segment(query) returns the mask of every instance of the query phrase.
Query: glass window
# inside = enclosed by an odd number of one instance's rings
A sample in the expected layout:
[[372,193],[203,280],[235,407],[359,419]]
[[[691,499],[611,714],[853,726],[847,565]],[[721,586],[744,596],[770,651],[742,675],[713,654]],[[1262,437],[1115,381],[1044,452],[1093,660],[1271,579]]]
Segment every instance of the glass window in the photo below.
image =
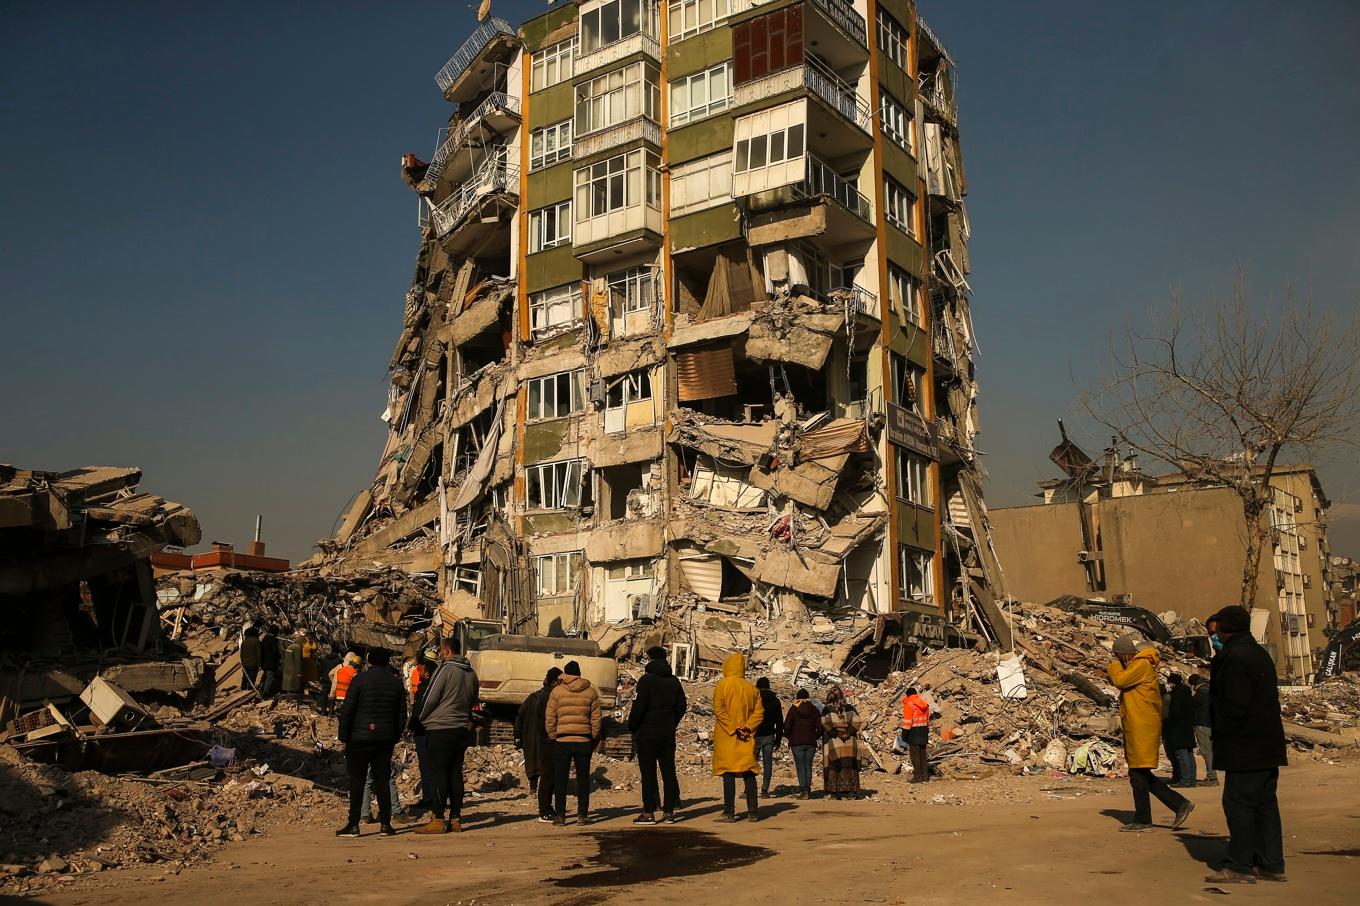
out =
[[544,48],[533,55],[531,69],[531,91],[537,91],[559,83],[571,77],[573,72],[573,59],[577,39],[573,38]]
[[583,373],[580,369],[532,379],[528,383],[528,419],[533,420],[563,418],[581,411],[584,407]]
[[915,154],[914,127],[911,113],[907,107],[890,94],[885,91],[882,95],[882,103],[880,114],[883,133],[892,141],[910,153]]
[[654,0],[608,0],[603,3],[582,11],[579,17],[580,25],[581,53],[588,53],[639,33],[656,37],[658,33],[658,3]]
[[730,13],[730,0],[671,0],[669,7],[668,38],[673,42],[711,29],[722,22]]
[[903,269],[890,261],[888,265],[889,289],[889,298],[891,305],[908,323],[923,326],[919,287],[919,281]]
[[538,597],[547,597],[571,595],[575,592],[581,557],[581,551],[558,553],[534,557],[535,573],[535,589]]
[[671,179],[671,212],[675,213],[712,207],[730,200],[732,183],[732,152],[724,151],[719,154],[686,163],[673,168]]
[[656,121],[659,115],[659,75],[656,68],[637,62],[577,85],[576,92],[575,135],[580,136],[621,123],[638,116],[645,116]]
[[532,212],[529,216],[529,252],[533,254],[571,241],[571,201],[564,201]]
[[917,235],[915,223],[916,196],[891,177],[884,174],[884,200],[885,216],[888,221],[913,237]]
[[909,33],[897,20],[884,11],[882,7],[877,7],[877,38],[879,47],[887,57],[903,70],[907,70]]
[[579,322],[583,316],[583,298],[580,283],[561,286],[533,293],[529,297],[532,335],[536,338],[562,327]]
[[898,498],[925,507],[931,506],[931,499],[929,483],[929,460],[911,451],[901,447],[894,447],[896,463],[896,493]]
[[732,101],[731,82],[731,62],[726,62],[712,68],[671,81],[671,127],[697,120],[728,108]]
[[644,203],[643,170],[647,169],[646,202],[654,207],[659,206],[659,158],[654,154],[638,150],[575,171],[575,186],[577,207],[576,216],[578,222]]
[[630,313],[651,310],[656,299],[654,270],[646,266],[640,266],[609,274],[606,278],[611,310],[618,313]]
[[651,376],[649,370],[643,369],[620,376],[608,385],[606,409],[620,409],[637,402],[646,401],[652,398]]
[[536,170],[569,159],[572,155],[572,120],[565,120],[558,123],[535,130],[531,134],[530,170]]

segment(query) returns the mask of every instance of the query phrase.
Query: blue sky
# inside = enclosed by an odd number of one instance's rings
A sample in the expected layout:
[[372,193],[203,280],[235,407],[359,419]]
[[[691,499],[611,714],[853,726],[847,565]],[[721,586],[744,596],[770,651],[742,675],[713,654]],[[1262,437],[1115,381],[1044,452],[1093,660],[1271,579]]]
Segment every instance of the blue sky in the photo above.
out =
[[[397,175],[402,152],[427,156],[448,111],[431,78],[475,24],[474,3],[51,3],[0,3],[0,376],[0,461],[53,470],[88,464],[141,465],[146,489],[193,506],[209,538],[245,543],[259,511],[272,552],[301,559],[372,474],[382,443],[386,372],[418,246],[414,198]],[[992,506],[1022,503],[1045,476],[1060,415],[1094,453],[1103,439],[1070,411],[1077,391],[1097,378],[1111,331],[1142,320],[1179,288],[1190,302],[1227,294],[1240,267],[1263,308],[1292,286],[1321,309],[1352,312],[1360,295],[1360,82],[1354,68],[1360,6],[1341,0],[1113,4],[921,1],[921,9],[960,64],[960,114],[969,191],[983,437]],[[1335,506],[1334,549],[1360,556],[1360,473],[1353,450],[1320,465]],[[547,6],[497,1],[493,13],[518,23]]]

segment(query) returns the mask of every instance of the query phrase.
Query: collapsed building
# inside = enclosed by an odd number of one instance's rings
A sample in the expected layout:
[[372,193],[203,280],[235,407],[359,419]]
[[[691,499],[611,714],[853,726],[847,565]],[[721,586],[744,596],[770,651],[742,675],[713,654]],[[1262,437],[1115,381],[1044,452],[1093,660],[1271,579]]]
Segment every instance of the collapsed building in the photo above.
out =
[[435,77],[453,111],[428,163],[406,154],[401,175],[418,196],[421,241],[382,417],[390,430],[377,472],[321,546],[329,570],[395,567],[436,577],[442,616],[502,619],[511,633],[598,636],[610,626],[667,621],[679,608],[750,621],[865,618],[890,635],[966,644],[1008,643],[1004,577],[991,544],[976,437],[979,430],[964,168],[959,143],[954,60],[908,2],[697,0],[589,0],[561,4],[517,29],[500,19],[484,20]]

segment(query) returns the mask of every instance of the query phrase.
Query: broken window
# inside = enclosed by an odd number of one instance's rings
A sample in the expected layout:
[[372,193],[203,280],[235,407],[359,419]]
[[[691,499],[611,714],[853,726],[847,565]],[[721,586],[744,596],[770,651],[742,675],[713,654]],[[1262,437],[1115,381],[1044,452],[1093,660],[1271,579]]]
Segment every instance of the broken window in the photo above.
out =
[[648,266],[639,266],[608,274],[607,281],[611,312],[626,314],[646,311],[651,309],[656,297],[654,270]]
[[901,447],[894,447],[896,463],[896,491],[897,497],[923,507],[931,507],[931,497],[929,485],[929,460],[911,451]]
[[581,502],[581,495],[584,460],[574,459],[528,466],[526,470],[526,485],[527,507],[532,510],[555,510],[578,507]]
[[890,358],[892,374],[891,400],[923,416],[925,413],[920,393],[925,377],[925,370],[898,353],[890,352]]
[[[622,375],[607,386],[606,399],[605,428],[606,432],[615,433],[626,430],[629,422],[628,409],[633,404],[653,400],[650,369],[642,369]],[[649,424],[654,420],[649,417],[642,420]],[[654,408],[648,415],[654,416]]]
[[582,411],[584,403],[583,373],[580,369],[532,379],[528,383],[528,419],[533,420],[562,418]]
[[537,597],[550,597],[570,595],[575,591],[580,564],[581,552],[577,551],[565,552],[534,557],[535,589]]
[[699,456],[695,463],[690,495],[693,499],[722,507],[741,509],[757,509],[765,507],[766,492],[748,483],[750,466],[731,467],[715,462],[707,456]]
[[641,463],[602,468],[597,472],[601,486],[600,491],[601,517],[605,522],[624,518],[630,515],[629,500],[640,500],[644,485],[644,467]]
[[476,596],[480,596],[481,582],[482,573],[479,567],[458,566],[452,572],[453,582],[455,586]]
[[934,604],[933,583],[933,552],[898,544],[898,565],[899,595],[901,600],[929,604]]
[[583,316],[583,301],[580,283],[573,283],[538,292],[532,293],[529,298],[532,334],[537,338],[557,328],[580,321]]
[[572,120],[565,120],[558,123],[534,130],[531,135],[530,171],[536,170],[572,158]]
[[571,201],[568,200],[531,212],[529,216],[529,253],[536,253],[571,241]]

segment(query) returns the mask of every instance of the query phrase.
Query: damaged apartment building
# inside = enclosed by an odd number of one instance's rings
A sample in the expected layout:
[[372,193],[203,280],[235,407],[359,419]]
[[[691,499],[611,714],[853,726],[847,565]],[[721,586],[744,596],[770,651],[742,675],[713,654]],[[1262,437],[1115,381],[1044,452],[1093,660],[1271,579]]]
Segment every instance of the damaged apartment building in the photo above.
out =
[[438,575],[445,616],[503,618],[512,633],[574,636],[605,624],[662,618],[678,601],[721,613],[779,617],[872,614],[931,638],[1005,639],[1004,588],[982,501],[964,171],[957,127],[954,61],[909,3],[862,0],[585,0],[560,3],[518,29],[495,17],[482,22],[435,78],[453,112],[428,163],[408,153],[401,174],[417,195],[422,242],[391,367],[387,442],[374,482],[355,499],[322,549],[330,560],[352,566],[389,565]]

